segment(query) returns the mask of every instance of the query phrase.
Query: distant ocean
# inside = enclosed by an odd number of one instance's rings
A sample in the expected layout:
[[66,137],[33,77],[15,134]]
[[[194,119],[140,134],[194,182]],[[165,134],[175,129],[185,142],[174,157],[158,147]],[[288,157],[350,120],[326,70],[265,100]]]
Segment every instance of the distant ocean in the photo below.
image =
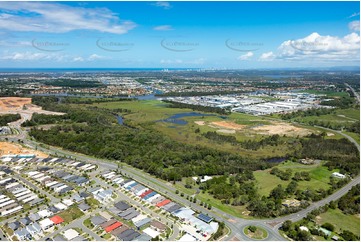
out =
[[5,72],[24,72],[22,73],[31,72],[62,72],[60,73],[69,72],[128,72],[147,71],[161,71],[165,70],[174,71],[180,70],[178,71],[185,70],[199,70],[196,68],[145,68],[0,68],[0,72],[4,73]]

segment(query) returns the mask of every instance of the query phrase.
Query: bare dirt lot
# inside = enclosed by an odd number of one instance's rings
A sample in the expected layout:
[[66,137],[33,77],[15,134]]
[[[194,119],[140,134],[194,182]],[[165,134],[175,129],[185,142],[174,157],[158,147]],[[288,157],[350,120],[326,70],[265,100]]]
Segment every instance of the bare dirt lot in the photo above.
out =
[[277,122],[275,122],[270,125],[265,125],[252,128],[255,132],[256,130],[258,134],[273,135],[277,135],[275,134],[282,135],[291,136],[295,136],[299,135],[300,136],[304,136],[308,135],[312,133],[310,130],[298,127],[295,126],[287,123]]
[[212,122],[211,124],[218,127],[223,128],[237,130],[241,130],[245,128],[247,126],[245,125],[240,125],[233,122],[221,121],[217,121],[219,122]]
[[205,121],[195,121],[195,124],[202,126],[205,125]]
[[48,155],[42,152],[26,148],[21,146],[22,145],[6,142],[0,142],[0,156],[14,154],[34,154],[39,157],[44,157],[42,158],[48,157]]
[[32,104],[31,103],[31,98],[9,97],[1,97],[0,100],[0,115],[3,114],[17,113],[21,114],[22,118],[22,120],[18,121],[21,123],[27,120],[31,119],[33,113],[40,113],[48,115],[62,115],[65,113],[53,112],[45,110],[42,110],[42,107]]
[[24,105],[31,104],[31,98],[10,97],[9,97],[1,97],[0,100],[0,111],[13,111],[22,110]]

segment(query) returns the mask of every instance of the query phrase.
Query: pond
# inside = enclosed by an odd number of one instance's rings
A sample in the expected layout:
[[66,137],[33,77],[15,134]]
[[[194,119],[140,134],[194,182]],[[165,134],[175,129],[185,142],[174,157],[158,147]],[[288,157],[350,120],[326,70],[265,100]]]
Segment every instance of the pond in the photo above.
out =
[[118,115],[116,116],[118,124],[123,125],[124,123],[123,124],[123,120],[122,116]]
[[176,124],[181,125],[186,125],[188,122],[185,120],[180,118],[187,117],[195,117],[200,116],[198,117],[207,116],[216,116],[213,114],[205,114],[194,112],[187,112],[185,113],[178,113],[171,116],[167,118],[162,120],[158,120],[157,122],[164,122]]

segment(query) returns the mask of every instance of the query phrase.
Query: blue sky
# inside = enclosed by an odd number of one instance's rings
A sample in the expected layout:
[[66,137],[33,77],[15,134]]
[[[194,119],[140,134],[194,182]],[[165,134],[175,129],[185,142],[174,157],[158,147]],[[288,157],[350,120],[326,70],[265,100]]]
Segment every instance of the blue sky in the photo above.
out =
[[33,67],[48,68],[65,67],[134,68],[234,68],[238,69],[261,68],[324,67],[335,66],[360,65],[359,2],[0,2],[0,67],[8,67],[29,68]]

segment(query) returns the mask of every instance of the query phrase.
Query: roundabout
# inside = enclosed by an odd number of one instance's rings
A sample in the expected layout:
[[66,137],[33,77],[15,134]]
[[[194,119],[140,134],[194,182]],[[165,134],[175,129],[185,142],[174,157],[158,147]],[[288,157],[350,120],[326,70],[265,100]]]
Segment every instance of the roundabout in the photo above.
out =
[[264,228],[257,226],[252,225],[248,225],[243,228],[243,232],[249,239],[256,240],[264,240],[268,238],[268,234],[266,230]]

